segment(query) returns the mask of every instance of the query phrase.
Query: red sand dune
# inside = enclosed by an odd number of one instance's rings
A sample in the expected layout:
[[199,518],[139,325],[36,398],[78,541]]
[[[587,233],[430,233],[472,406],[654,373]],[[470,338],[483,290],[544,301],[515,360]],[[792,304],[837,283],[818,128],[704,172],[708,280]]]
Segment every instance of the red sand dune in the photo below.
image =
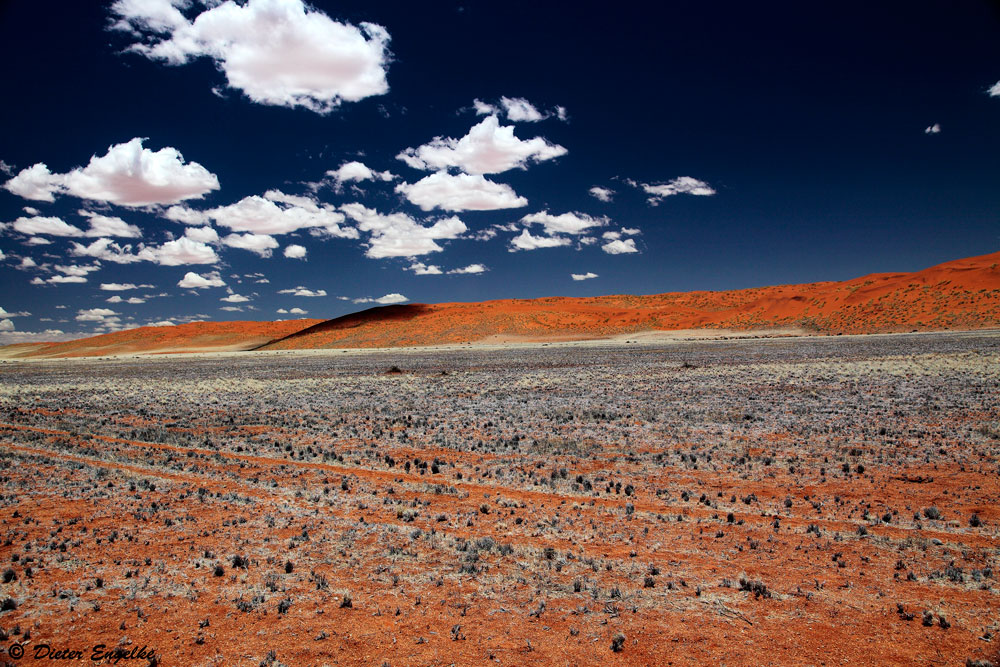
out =
[[168,327],[147,327],[68,342],[6,348],[8,358],[70,356],[217,350],[355,348],[430,345],[508,339],[528,340],[583,339],[659,330],[708,329],[746,330],[791,327],[819,333],[876,333],[918,330],[979,329],[1000,326],[1000,252],[948,262],[914,273],[873,274],[846,281],[777,286],[718,292],[703,291],[640,296],[620,295],[584,298],[551,297],[527,300],[502,300],[473,303],[413,304],[379,307],[326,321],[238,322],[194,323]]
[[321,322],[315,319],[300,319],[287,321],[267,322],[239,321],[235,322],[197,322],[173,326],[143,327],[65,342],[37,344],[16,344],[2,348],[7,358],[44,357],[82,357],[125,354],[210,351],[233,351],[253,349],[267,342]]
[[261,349],[298,349],[427,345],[478,341],[495,336],[515,339],[588,338],[655,330],[674,330],[708,328],[746,330],[781,327],[794,327],[821,333],[873,333],[894,331],[991,328],[1000,325],[1000,253],[949,262],[914,273],[874,274],[846,281],[767,287],[719,292],[693,292],[640,296],[621,295],[586,298],[555,297],[527,300],[503,300],[474,303],[414,304],[375,308],[314,325],[269,344]]

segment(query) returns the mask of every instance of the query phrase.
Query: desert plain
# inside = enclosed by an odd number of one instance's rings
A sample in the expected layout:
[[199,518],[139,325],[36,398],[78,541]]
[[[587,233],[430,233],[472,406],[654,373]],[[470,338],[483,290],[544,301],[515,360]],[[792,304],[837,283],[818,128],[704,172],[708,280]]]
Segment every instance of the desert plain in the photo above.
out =
[[[753,338],[640,336],[612,341],[397,349],[285,351],[38,360],[0,363],[0,528],[3,598],[0,629],[8,663],[29,664],[34,646],[153,649],[159,665],[743,664],[998,664],[1000,537],[1000,332],[975,332]],[[16,644],[26,652],[17,663],[8,656]]]

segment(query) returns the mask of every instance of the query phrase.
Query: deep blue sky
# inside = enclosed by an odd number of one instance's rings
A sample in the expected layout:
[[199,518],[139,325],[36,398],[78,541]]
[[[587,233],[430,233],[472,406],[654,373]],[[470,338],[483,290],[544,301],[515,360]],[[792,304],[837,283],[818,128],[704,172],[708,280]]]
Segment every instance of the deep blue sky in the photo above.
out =
[[[466,229],[437,239],[434,253],[398,232],[399,255],[381,257],[359,220],[347,215],[339,227],[358,238],[317,237],[307,228],[275,234],[270,257],[200,236],[201,263],[179,263],[158,250],[190,229],[211,226],[221,239],[248,230],[228,227],[223,213],[192,226],[164,218],[168,200],[130,206],[90,182],[60,181],[49,189],[51,202],[0,190],[0,308],[17,315],[0,326],[0,340],[84,334],[161,321],[287,318],[294,307],[324,319],[371,306],[367,299],[431,302],[735,288],[849,278],[871,272],[907,271],[1000,249],[1000,98],[987,92],[1000,78],[1000,7],[990,2],[805,3],[789,2],[551,3],[314,2],[307,7],[352,31],[365,22],[383,27],[389,38],[382,63],[386,92],[343,101],[327,112],[248,96],[238,84],[227,85],[225,56],[189,52],[186,64],[172,64],[125,49],[182,33],[151,32],[134,12],[169,7],[169,0],[130,0],[136,34],[108,29],[117,16],[112,2],[0,2],[0,57],[3,63],[0,150],[5,182],[38,162],[62,176],[138,136],[150,152],[170,147],[219,185],[188,193],[180,204],[203,215],[272,189],[309,198],[329,216],[344,216],[346,204],[359,203],[381,215],[404,214],[424,228],[455,215]],[[527,205],[489,210],[422,210],[394,189],[442,170],[452,177],[473,170],[466,163],[415,169],[395,156],[439,137],[459,139],[487,118],[472,108],[475,99],[494,106],[499,123],[523,142],[540,137],[566,154],[483,175],[527,200]],[[52,217],[85,232],[89,223],[81,209],[134,224],[141,237],[112,239],[137,259],[121,263],[76,252],[102,237],[54,234]],[[352,160],[393,175],[392,181],[368,180],[311,190],[307,185]],[[521,220],[543,211],[597,220],[576,235]],[[652,207],[643,188],[693,178],[715,194],[674,193]],[[250,76],[277,69],[299,73],[304,65],[269,61],[243,27],[228,36],[262,59]],[[500,98],[523,99],[548,118],[537,122],[511,120]],[[511,252],[511,242],[523,230],[567,245]],[[226,284],[195,289],[177,285],[189,271]],[[232,8],[245,18],[265,9],[263,0]],[[187,22],[210,10],[195,0],[182,13]],[[442,275],[417,275],[410,267],[418,262],[439,267]],[[636,252],[608,253],[614,234]],[[277,293],[300,286],[327,296],[311,297]],[[607,203],[588,193],[594,185],[615,191]],[[305,259],[283,256],[292,244],[306,248]],[[478,264],[484,272],[450,275],[445,272]],[[294,6],[298,0],[265,0],[273,8]],[[117,292],[101,288],[112,283],[138,286]],[[489,241],[472,238],[488,228],[497,232]],[[318,68],[338,66],[317,53]]]

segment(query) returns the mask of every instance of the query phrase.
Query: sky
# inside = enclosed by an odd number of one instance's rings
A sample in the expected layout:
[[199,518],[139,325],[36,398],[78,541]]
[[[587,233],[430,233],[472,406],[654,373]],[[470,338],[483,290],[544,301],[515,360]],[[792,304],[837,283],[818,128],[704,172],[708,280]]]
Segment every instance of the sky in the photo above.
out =
[[851,278],[874,272],[908,271],[1000,249],[1000,2],[903,2],[433,3],[275,0],[126,0],[82,2],[0,1],[0,60],[3,64],[0,149],[0,343],[69,339],[139,326],[210,320],[325,319],[384,304],[731,289]]

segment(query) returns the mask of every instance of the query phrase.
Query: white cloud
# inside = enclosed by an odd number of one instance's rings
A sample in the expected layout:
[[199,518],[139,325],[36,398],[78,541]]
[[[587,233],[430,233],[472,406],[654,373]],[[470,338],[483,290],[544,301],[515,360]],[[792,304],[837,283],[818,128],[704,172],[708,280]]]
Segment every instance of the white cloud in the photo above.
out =
[[249,298],[239,294],[234,293],[219,299],[222,301],[230,303],[241,303],[246,302],[250,300]]
[[[220,260],[211,246],[184,237],[171,241],[169,241],[158,247],[146,247],[141,249],[137,255],[139,259],[154,262],[161,265],[170,266],[193,264],[214,264]],[[99,239],[103,241],[107,239]]]
[[508,120],[516,122],[537,122],[555,116],[562,120],[566,120],[566,111],[564,107],[558,106],[552,111],[543,112],[524,98],[515,98],[501,97],[499,106],[474,99],[473,106],[477,115],[499,115],[503,109]]
[[71,255],[79,257],[91,257],[120,264],[127,264],[141,261],[143,259],[132,253],[132,245],[121,246],[108,238],[95,239],[88,247],[74,241],[70,250]]
[[124,291],[142,288],[151,288],[155,286],[147,284],[139,285],[131,283],[102,283],[99,289],[106,291]]
[[410,300],[401,294],[397,293],[391,293],[377,298],[367,298],[369,297],[354,299],[353,303],[377,303],[383,305],[402,303]]
[[598,274],[592,272],[588,272],[583,274],[571,274],[572,280],[577,281],[582,281],[597,278]]
[[74,275],[54,275],[46,280],[45,282],[52,284],[81,283],[86,283],[88,279],[84,276]]
[[576,235],[594,227],[601,227],[607,225],[609,221],[607,217],[593,217],[583,213],[571,212],[558,215],[551,215],[547,211],[526,215],[520,219],[523,224],[541,224],[544,228],[546,233],[550,235],[562,233]]
[[594,186],[589,189],[589,194],[603,202],[610,202],[616,192],[610,189],[598,186]]
[[15,317],[30,316],[32,313],[24,311],[20,312],[8,312],[2,307],[0,307],[0,318],[10,318]]
[[50,245],[53,243],[49,240],[39,236],[29,237],[25,244],[32,245]]
[[176,326],[174,321],[167,319],[169,320],[163,320],[149,323],[145,326],[153,327],[157,327]]
[[400,257],[413,257],[443,250],[436,240],[455,239],[468,229],[461,220],[454,216],[437,220],[431,227],[424,227],[404,213],[381,214],[358,203],[351,203],[340,207],[350,218],[356,221],[359,230],[370,233],[366,255],[371,258]]
[[412,184],[401,184],[396,187],[396,192],[403,194],[411,202],[425,211],[437,208],[449,211],[482,210],[493,210],[524,207],[529,202],[523,197],[518,196],[509,185],[492,182],[480,175],[457,174],[453,175],[440,170]]
[[203,227],[189,227],[185,229],[184,236],[196,242],[209,244],[219,242],[219,236],[216,230],[208,225]]
[[178,150],[167,146],[155,152],[142,146],[144,139],[136,137],[125,143],[110,146],[104,157],[93,156],[86,167],[75,169],[62,176],[62,189],[77,197],[132,207],[160,204],[174,204],[187,199],[198,198],[219,187],[218,178],[197,162],[186,163]]
[[323,205],[308,197],[289,195],[277,190],[268,190],[264,196],[249,196],[234,204],[213,209],[205,213],[219,225],[237,232],[250,232],[255,234],[278,235],[290,233],[305,228],[322,228],[328,235],[345,238],[359,238],[354,228],[342,228],[338,225],[344,221],[344,216],[331,206]]
[[46,164],[38,163],[20,171],[17,175],[6,182],[4,186],[10,192],[23,198],[32,200],[54,202],[54,194],[60,190],[63,179],[62,175],[52,174]]
[[533,105],[527,100],[523,98],[513,98],[501,97],[501,103],[507,113],[507,118],[512,121],[519,122],[537,122],[545,119],[547,115],[542,113]]
[[361,162],[355,161],[343,163],[337,170],[330,170],[326,172],[326,176],[330,177],[338,188],[348,182],[358,182],[368,180],[379,180],[387,182],[392,180],[396,177],[389,171],[378,172],[373,170]]
[[30,342],[49,342],[65,340],[76,336],[66,334],[63,330],[55,329],[49,329],[42,331],[7,331],[0,334],[0,344],[4,345],[8,344]]
[[283,254],[285,258],[304,259],[307,254],[307,249],[303,246],[295,244],[291,244],[285,248]]
[[406,270],[413,271],[415,275],[441,275],[443,272],[438,265],[427,265],[421,262],[413,262]]
[[496,106],[482,101],[476,98],[473,103],[474,109],[477,115],[489,115],[496,114],[500,111]]
[[[708,196],[716,194],[715,190],[705,182],[686,176],[682,176],[663,184],[639,184],[644,191],[651,196],[647,199],[651,205],[657,205],[663,198],[679,194],[687,194],[699,196]],[[626,182],[632,185],[638,185],[634,182],[626,178]]]
[[634,239],[621,240],[619,239],[608,242],[601,246],[604,252],[615,255],[620,254],[638,253]]
[[75,319],[78,321],[95,322],[99,322],[103,323],[109,320],[118,320],[118,313],[110,309],[102,308],[94,308],[90,309],[80,309]]
[[84,235],[88,237],[109,237],[140,238],[142,233],[138,226],[128,224],[119,217],[107,216],[82,209],[77,212],[82,216],[89,219],[89,227]]
[[297,307],[290,309],[288,312],[291,314],[296,314],[303,315],[308,314],[308,310],[307,312],[306,310]]
[[8,164],[4,160],[0,160],[0,173],[9,176],[13,174],[14,169],[13,165]]
[[511,252],[518,250],[531,250],[569,245],[570,241],[562,237],[552,237],[534,236],[525,228],[520,235],[511,240]]
[[617,231],[607,231],[602,234],[602,238],[606,240],[612,240],[617,239],[621,237],[621,233]]
[[243,308],[235,306],[223,306],[225,307],[220,307],[220,310],[230,312],[242,312]]
[[38,266],[34,259],[29,256],[23,256],[17,268],[23,269],[27,269],[34,268]]
[[105,300],[109,303],[126,303],[135,305],[142,304],[146,302],[146,300],[141,298],[136,297],[132,297],[126,300],[120,296],[115,295]]
[[465,267],[453,269],[446,272],[449,274],[479,274],[484,272],[488,269],[483,264],[477,263],[475,264],[471,264]]
[[177,66],[203,56],[211,59],[225,76],[229,87],[240,91],[258,104],[291,107],[303,107],[318,113],[328,113],[345,101],[352,102],[387,92],[386,69],[390,56],[387,47],[390,38],[385,28],[365,22],[358,27],[334,21],[321,11],[309,9],[301,0],[250,0],[244,6],[232,1],[204,3],[211,6],[189,22],[177,7],[190,5],[176,0],[118,0],[111,8],[122,20],[115,26],[140,38],[129,50]]
[[247,250],[255,253],[262,257],[270,257],[272,250],[278,247],[277,241],[271,236],[264,234],[247,233],[242,235],[236,234],[230,234],[222,239],[222,243],[227,246]]
[[1000,97],[1000,80],[992,86],[987,91],[990,96],[995,97]]
[[925,134],[937,134],[941,132],[941,128],[940,124],[936,123],[924,129]]
[[13,229],[18,232],[29,235],[44,234],[55,236],[70,237],[84,237],[84,232],[78,228],[65,222],[61,218],[55,217],[35,217],[29,218],[23,217],[19,217],[12,224]]
[[323,297],[327,296],[327,292],[321,289],[315,291],[299,285],[298,287],[284,290],[279,290],[277,294],[290,294],[294,296],[307,297]]
[[627,235],[637,235],[641,233],[641,230],[637,228],[630,228],[624,227],[621,229],[621,233]]
[[183,288],[197,289],[215,287],[222,287],[227,284],[221,278],[219,272],[212,272],[204,274],[200,274],[193,272],[187,272],[183,278],[176,284]]
[[64,274],[74,276],[85,276],[90,273],[100,269],[100,265],[56,265],[54,268],[58,271]]
[[8,319],[2,319],[0,322],[0,331],[14,331],[15,327],[14,323]]
[[209,219],[209,215],[204,211],[195,210],[183,205],[172,205],[163,213],[163,217],[176,222],[191,225],[203,225],[208,223]]
[[529,163],[549,160],[566,154],[567,150],[562,146],[551,144],[541,137],[522,141],[513,135],[514,126],[500,126],[496,116],[489,116],[470,129],[469,133],[460,139],[438,137],[428,143],[416,148],[408,148],[396,156],[412,168],[424,170],[438,170],[456,167],[469,174],[496,174],[515,168],[526,169]]

